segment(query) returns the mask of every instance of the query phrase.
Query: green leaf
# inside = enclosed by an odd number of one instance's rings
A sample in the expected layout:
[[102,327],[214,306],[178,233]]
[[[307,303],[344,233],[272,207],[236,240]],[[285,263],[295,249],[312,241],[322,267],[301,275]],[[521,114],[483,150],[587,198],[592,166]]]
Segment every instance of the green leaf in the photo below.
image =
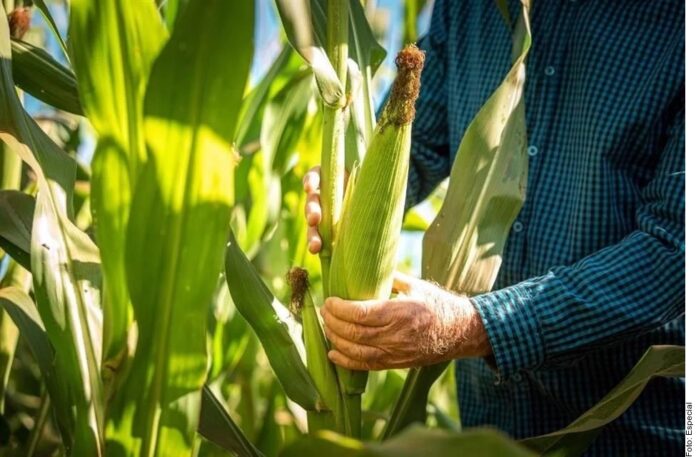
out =
[[525,59],[531,45],[527,14],[520,14],[513,44],[517,50],[515,62],[502,83],[486,102],[465,131],[452,168],[451,179],[443,205],[435,220],[426,233],[423,245],[423,277],[434,280],[451,290],[472,295],[490,291],[498,271],[504,246],[511,226],[525,198],[527,163],[523,92]]
[[[525,59],[531,45],[528,4],[524,0],[513,36],[513,65],[503,81],[476,115],[464,134],[451,171],[451,178],[444,202],[436,218],[425,233],[423,244],[422,277],[434,281],[453,291],[473,295],[490,291],[497,276],[503,250],[510,228],[524,201],[527,174],[526,129],[523,98]],[[412,422],[424,420],[428,393],[432,384],[446,369],[447,363],[411,369],[385,433],[385,439],[401,430]]]
[[22,160],[17,154],[10,150],[8,146],[0,142],[0,188],[5,189],[20,189],[22,176]]
[[19,330],[21,336],[27,344],[35,359],[54,405],[54,412],[60,430],[64,440],[69,444],[73,432],[70,424],[72,423],[71,410],[72,405],[64,385],[70,381],[61,378],[57,371],[54,363],[55,351],[48,338],[44,327],[35,305],[29,296],[20,289],[15,287],[0,288],[0,308],[5,310]]
[[[355,61],[361,69],[370,66],[374,72],[385,58],[387,53],[376,39],[364,13],[364,8],[359,0],[347,0],[349,11],[349,57]],[[315,42],[324,48],[326,45],[327,14],[328,0],[310,0],[312,30]]]
[[[101,455],[102,401],[99,363],[101,356],[101,326],[99,258],[96,248],[85,234],[77,229],[70,220],[76,166],[74,160],[56,146],[23,109],[16,93],[12,76],[9,28],[6,20],[0,20],[0,138],[29,165],[36,176],[38,191],[32,228],[31,249],[31,266],[38,309],[56,354],[57,377],[64,383],[64,394],[71,400],[71,423],[66,426],[70,436],[64,440],[66,447],[79,455]],[[4,8],[0,8],[0,16],[5,17]]]
[[312,69],[315,75],[320,93],[326,105],[336,108],[344,106],[345,96],[342,84],[328,57],[327,53],[312,35],[313,27],[313,15],[306,0],[276,0],[276,4],[284,29],[291,44]]
[[426,417],[426,409],[428,401],[428,395],[433,384],[447,368],[448,363],[441,363],[432,366],[417,368],[409,370],[400,395],[394,407],[389,420],[383,432],[383,439],[389,438],[395,435],[413,423],[425,423]]
[[209,324],[211,363],[207,382],[214,382],[226,374],[235,372],[245,352],[253,343],[251,329],[239,312],[235,308],[224,277],[221,277],[219,283],[209,316]]
[[153,0],[122,0],[103,2],[95,0],[73,0],[71,4],[70,31],[72,56],[85,112],[99,137],[92,162],[91,205],[95,219],[97,241],[103,256],[103,269],[105,280],[105,299],[104,356],[110,365],[116,365],[111,359],[117,359],[125,347],[127,330],[131,317],[125,269],[125,236],[135,181],[146,158],[146,152],[143,128],[143,99],[150,68],[167,36]]
[[377,440],[388,418],[388,414],[398,398],[404,383],[404,376],[400,370],[383,370],[371,373],[363,400],[363,407],[364,411],[361,436],[363,440]]
[[18,263],[27,270],[31,270],[30,261],[31,229],[35,205],[35,199],[29,195],[19,191],[11,190],[0,190],[0,246]]
[[284,444],[294,441],[300,437],[301,433],[293,420],[282,419],[283,415],[287,415],[290,411],[288,411],[288,401],[277,381],[273,379],[267,393],[268,401],[263,416],[261,427],[258,433],[256,440],[257,445],[264,454],[271,456],[278,456]]
[[320,395],[303,362],[304,355],[301,328],[288,311],[270,292],[243,252],[233,236],[231,236],[226,255],[225,265],[227,280],[233,300],[237,309],[252,327],[261,342],[273,370],[289,398],[307,410],[320,410],[324,407]]
[[187,2],[187,0],[166,0],[163,2],[164,6],[164,16],[168,29],[172,30],[174,26],[179,13]]
[[404,5],[403,37],[403,46],[417,42],[418,36],[418,18],[426,4],[426,0],[405,0]]
[[[349,90],[352,101],[350,105],[352,123],[354,130],[350,135],[357,136],[356,143],[370,144],[369,143],[375,123],[375,113],[372,97],[371,83],[372,77],[386,56],[386,51],[376,39],[368,22],[360,0],[348,0],[349,26],[349,40],[348,45],[349,57],[356,65],[348,64]],[[328,0],[311,0],[312,21],[315,38],[322,46],[326,46],[327,12]]]
[[359,94],[365,94],[364,87],[364,80],[370,80],[363,77],[357,64],[353,60],[349,60],[347,67],[347,90],[352,95],[350,106],[350,116],[347,121],[346,134],[345,157],[345,162],[350,167],[357,163],[361,163],[364,158],[371,135],[374,128],[375,120],[374,112],[371,101],[371,96],[369,99],[370,104],[366,105],[364,97]]
[[306,437],[297,441],[281,452],[281,457],[311,457],[315,456],[350,457],[418,457],[430,455],[440,457],[474,456],[479,457],[531,457],[536,455],[525,449],[503,434],[493,429],[481,428],[472,428],[462,433],[458,433],[435,429],[428,429],[415,425],[393,439],[380,444],[368,444],[330,432],[318,432],[316,436]]
[[40,100],[59,109],[75,114],[82,115],[82,109],[78,94],[77,84],[73,72],[58,62],[44,50],[29,43],[20,40],[12,39],[12,67],[14,80],[18,87]]
[[350,0],[349,8],[350,20],[350,34],[349,57],[356,61],[361,69],[369,67],[373,75],[385,58],[387,54],[386,50],[379,44],[373,33],[370,25],[365,16],[364,9],[360,0]]
[[286,43],[274,62],[262,79],[244,99],[235,135],[235,144],[240,148],[248,139],[247,137],[250,132],[253,123],[261,118],[260,114],[270,93],[273,84],[279,77],[283,71],[292,66],[290,57],[293,49]]
[[426,231],[430,224],[430,221],[425,217],[413,208],[412,208],[406,213],[402,227],[402,230],[407,231]]
[[685,377],[685,348],[681,346],[651,346],[625,378],[596,404],[567,427],[559,431],[540,436],[522,440],[521,443],[533,450],[547,456],[569,457],[582,455],[592,443],[604,427],[622,415],[635,401],[643,391],[651,379],[658,376],[667,377]]
[[65,56],[68,57],[68,51],[65,42],[62,37],[54,20],[44,0],[32,0],[32,2],[41,12],[48,24],[55,38],[59,44]]
[[216,397],[208,385],[203,388],[200,422],[199,421],[198,431],[203,437],[224,449],[241,457],[261,457],[263,455],[247,438],[241,430],[234,422],[223,405]]
[[496,4],[505,23],[509,28],[512,28],[513,24],[511,16],[509,10],[508,5],[506,0],[496,0]]
[[235,158],[231,145],[251,62],[254,16],[254,1],[231,2],[224,0],[191,0],[179,14],[172,36],[153,64],[144,102],[145,133],[148,157],[134,189],[126,242],[126,259],[128,287],[138,328],[138,341],[132,366],[109,417],[107,451],[145,455],[180,456],[191,454],[200,412],[201,391],[208,369],[206,338],[208,310],[222,265],[233,199],[233,172]]
[[304,123],[307,117],[308,104],[314,100],[311,72],[307,69],[301,69],[301,59],[293,54],[290,46],[286,45],[281,54],[259,84],[245,97],[243,113],[240,117],[240,127],[235,135],[237,144],[258,144],[259,149],[244,155],[235,173],[235,190],[236,206],[233,225],[238,242],[249,257],[254,259],[262,244],[270,238],[278,225],[281,208],[281,179],[291,165],[299,139],[304,132]]
[[245,224],[245,230],[240,233],[239,242],[244,252],[252,258],[256,255],[263,241],[267,226],[274,222],[269,221],[269,217],[275,213],[276,218],[281,197],[277,177],[274,177],[264,151],[258,151],[253,154],[244,158],[245,166],[239,167],[235,176],[236,182],[245,187],[246,198],[245,205],[247,209]]
[[287,171],[289,159],[299,141],[308,112],[308,104],[312,97],[312,80],[310,75],[300,72],[287,83],[267,104],[264,110],[261,131],[260,141],[263,154],[267,160],[269,171],[273,171],[276,175],[281,176]]
[[[8,387],[18,341],[19,331],[14,323],[4,310],[0,306],[0,418],[5,414],[5,399],[9,397]],[[4,441],[0,438],[1,442],[8,442]]]
[[312,97],[312,79],[309,73],[300,72],[283,86],[264,106],[260,137],[261,150],[242,160],[251,162],[245,167],[240,167],[236,177],[238,183],[243,186],[248,196],[245,207],[247,211],[246,230],[238,236],[240,244],[245,253],[253,257],[257,252],[261,244],[274,230],[278,222],[282,200],[280,178],[286,173],[300,137],[307,117],[307,105]]

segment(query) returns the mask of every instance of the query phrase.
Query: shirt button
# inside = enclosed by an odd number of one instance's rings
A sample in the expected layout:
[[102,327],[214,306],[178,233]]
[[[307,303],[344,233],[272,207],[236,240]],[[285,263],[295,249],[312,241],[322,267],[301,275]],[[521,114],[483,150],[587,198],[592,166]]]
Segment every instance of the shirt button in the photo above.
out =
[[513,231],[517,233],[521,232],[524,228],[524,226],[521,222],[517,221],[513,223]]
[[547,66],[544,71],[547,76],[552,76],[554,75],[556,71],[554,67],[552,66]]
[[533,156],[537,155],[538,151],[538,149],[536,146],[532,145],[530,145],[527,150],[529,156]]

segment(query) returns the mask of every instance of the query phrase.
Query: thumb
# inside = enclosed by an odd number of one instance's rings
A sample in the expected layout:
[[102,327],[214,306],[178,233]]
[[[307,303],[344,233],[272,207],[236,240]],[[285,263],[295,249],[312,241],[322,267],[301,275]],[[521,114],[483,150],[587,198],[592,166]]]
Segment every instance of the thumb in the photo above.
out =
[[410,294],[412,292],[414,285],[416,279],[411,276],[406,274],[395,270],[393,278],[392,291],[394,293]]

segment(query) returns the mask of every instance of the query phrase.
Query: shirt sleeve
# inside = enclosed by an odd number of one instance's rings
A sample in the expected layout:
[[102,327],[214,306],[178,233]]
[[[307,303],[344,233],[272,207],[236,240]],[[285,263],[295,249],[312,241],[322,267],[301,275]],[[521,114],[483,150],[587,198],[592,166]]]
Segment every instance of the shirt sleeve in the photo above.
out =
[[448,30],[447,21],[447,2],[443,0],[436,0],[433,9],[429,31],[419,42],[418,46],[425,51],[426,58],[421,80],[421,90],[416,105],[416,115],[412,130],[411,158],[408,181],[406,207],[411,207],[426,198],[433,189],[450,174],[450,152],[448,140],[448,120],[446,94],[446,47]]
[[682,98],[681,111],[673,121],[653,178],[642,188],[642,201],[636,212],[637,229],[617,244],[605,248],[572,265],[553,268],[545,275],[496,291],[478,296],[472,299],[483,320],[493,351],[499,377],[503,380],[520,370],[537,368],[568,360],[599,347],[618,342],[658,328],[684,314],[685,292],[685,124]]

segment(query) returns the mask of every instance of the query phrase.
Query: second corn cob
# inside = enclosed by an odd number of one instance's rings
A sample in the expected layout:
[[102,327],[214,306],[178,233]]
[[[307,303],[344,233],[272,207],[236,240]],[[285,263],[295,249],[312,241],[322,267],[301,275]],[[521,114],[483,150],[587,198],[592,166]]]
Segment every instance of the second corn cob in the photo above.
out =
[[328,358],[328,347],[314,302],[309,291],[308,271],[298,267],[294,267],[287,273],[287,281],[291,290],[291,308],[302,316],[303,338],[305,344],[307,368],[324,402],[330,410],[313,411],[307,409],[308,430],[312,433],[322,430],[331,430],[345,433],[345,428],[343,422],[343,411],[342,400],[335,368]]
[[[352,300],[385,299],[390,295],[405,202],[411,140],[411,126],[415,113],[415,103],[420,89],[420,76],[424,61],[424,53],[415,46],[409,45],[398,54],[396,62],[398,72],[388,101],[369,144],[364,160],[355,176],[351,177],[339,223],[331,262],[329,286],[330,295]],[[360,396],[364,391],[368,372],[338,369],[345,404],[349,431],[355,436],[360,425]]]

